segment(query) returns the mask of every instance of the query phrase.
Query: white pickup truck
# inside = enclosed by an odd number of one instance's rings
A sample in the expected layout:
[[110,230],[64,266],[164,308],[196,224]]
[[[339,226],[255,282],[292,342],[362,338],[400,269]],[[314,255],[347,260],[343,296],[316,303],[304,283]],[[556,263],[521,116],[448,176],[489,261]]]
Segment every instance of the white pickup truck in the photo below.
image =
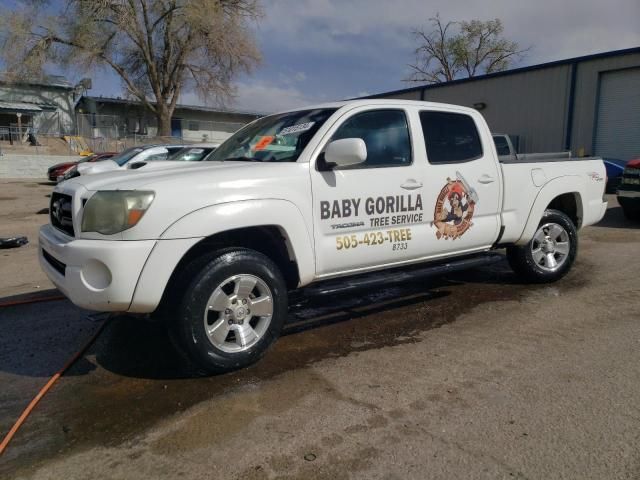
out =
[[517,153],[510,136],[506,134],[496,133],[492,134],[497,153],[500,162],[511,161],[521,161],[526,162],[547,160],[570,159],[572,155],[571,151],[553,152],[522,154]]
[[568,273],[578,249],[577,229],[600,221],[605,212],[605,170],[601,158],[500,163],[488,126],[478,111],[454,105],[394,100],[360,100],[318,106],[264,117],[246,126],[223,143],[207,161],[182,169],[115,172],[75,178],[56,186],[51,198],[50,223],[40,230],[40,264],[54,284],[77,305],[91,310],[139,313],[163,312],[178,348],[205,371],[221,373],[255,362],[279,335],[288,311],[288,292],[303,287],[322,293],[408,278],[407,271],[440,272],[476,265],[495,259],[494,249],[506,247],[508,260],[516,272],[532,282],[553,282]]

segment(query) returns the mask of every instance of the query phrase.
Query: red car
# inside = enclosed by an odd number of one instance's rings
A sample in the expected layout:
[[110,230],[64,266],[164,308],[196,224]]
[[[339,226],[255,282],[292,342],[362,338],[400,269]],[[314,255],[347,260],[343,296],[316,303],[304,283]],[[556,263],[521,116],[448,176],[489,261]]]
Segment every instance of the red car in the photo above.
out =
[[116,155],[116,152],[106,152],[102,153],[98,153],[85,157],[78,161],[70,162],[66,162],[57,164],[50,167],[47,172],[49,181],[57,182],[58,178],[63,176],[66,172],[75,166],[80,163],[89,162],[94,162],[108,159]]
[[640,158],[628,161],[625,167],[617,192],[617,199],[623,210],[626,217],[632,220],[640,221]]

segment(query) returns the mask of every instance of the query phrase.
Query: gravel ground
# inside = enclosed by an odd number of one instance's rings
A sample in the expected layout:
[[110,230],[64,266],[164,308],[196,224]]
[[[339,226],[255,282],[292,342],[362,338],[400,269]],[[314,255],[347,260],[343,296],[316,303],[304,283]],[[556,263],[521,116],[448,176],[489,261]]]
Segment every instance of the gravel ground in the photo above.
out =
[[[606,479],[640,479],[640,301],[638,289],[640,226],[625,221],[614,199],[602,224],[581,231],[579,259],[571,273],[559,283],[545,286],[522,285],[504,263],[427,282],[393,286],[359,295],[302,300],[291,308],[287,333],[258,365],[232,374],[199,379],[174,355],[161,325],[123,316],[112,319],[94,346],[50,392],[24,426],[0,462],[0,478],[49,479],[229,478],[248,479],[286,478],[441,479],[461,478]],[[0,432],[6,431],[41,385],[99,326],[66,300],[0,309]],[[35,212],[47,206],[48,185],[4,182],[0,184],[0,236],[22,232],[35,241],[36,226],[47,219]],[[50,287],[37,267],[34,245],[0,252],[0,298]]]
[[0,250],[0,297],[26,293],[32,293],[54,287],[39,267],[37,253],[38,230],[41,225],[48,222],[49,197],[54,184],[44,181],[0,180],[0,238],[20,236],[27,236],[30,243],[26,246],[17,249],[7,250]]

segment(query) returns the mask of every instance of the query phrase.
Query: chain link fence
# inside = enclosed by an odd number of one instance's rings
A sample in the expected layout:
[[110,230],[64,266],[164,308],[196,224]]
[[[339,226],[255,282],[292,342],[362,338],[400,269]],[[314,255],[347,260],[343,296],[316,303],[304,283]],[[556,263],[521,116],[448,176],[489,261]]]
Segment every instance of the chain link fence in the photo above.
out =
[[[77,113],[75,131],[71,134],[62,130],[59,115],[48,115],[37,121],[19,127],[15,124],[0,126],[0,152],[10,150],[14,153],[29,153],[55,155],[73,155],[88,152],[120,152],[131,147],[149,144],[185,144],[203,142],[220,143],[237,130],[243,127],[246,123],[185,119],[175,119],[172,123],[172,128],[180,135],[166,136],[154,135],[157,129],[153,120],[145,119],[132,120],[118,115],[98,115]],[[135,133],[136,129],[145,133]]]

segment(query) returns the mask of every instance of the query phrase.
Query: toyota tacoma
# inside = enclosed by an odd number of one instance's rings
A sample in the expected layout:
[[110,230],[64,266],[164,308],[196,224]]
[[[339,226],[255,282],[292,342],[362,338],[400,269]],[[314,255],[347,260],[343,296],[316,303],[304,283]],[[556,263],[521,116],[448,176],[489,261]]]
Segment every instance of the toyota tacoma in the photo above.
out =
[[50,223],[42,227],[39,237],[40,264],[51,280],[74,304],[90,310],[160,315],[166,319],[172,337],[181,351],[206,372],[224,372],[256,362],[279,335],[287,316],[289,293],[301,288],[327,292],[349,291],[349,287],[412,278],[406,272],[412,269],[441,272],[478,265],[497,255],[493,250],[506,248],[508,261],[515,272],[530,282],[554,282],[569,272],[578,251],[578,229],[598,222],[605,215],[605,168],[600,158],[499,161],[488,124],[477,110],[454,105],[398,100],[359,100],[324,105],[271,115],[254,121],[229,138],[205,161],[184,169],[132,170],[76,177],[57,186],[51,196]]

